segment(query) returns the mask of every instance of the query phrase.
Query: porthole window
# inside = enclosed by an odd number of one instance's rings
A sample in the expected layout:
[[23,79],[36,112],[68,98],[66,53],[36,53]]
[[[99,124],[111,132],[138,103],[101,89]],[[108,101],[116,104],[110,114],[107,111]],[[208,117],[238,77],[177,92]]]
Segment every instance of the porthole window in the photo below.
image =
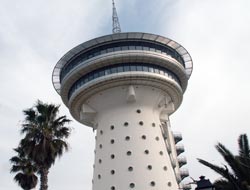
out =
[[159,154],[162,155],[163,155],[163,151],[160,151]]
[[136,112],[138,113],[141,113],[141,110],[139,109],[138,108]]
[[112,185],[111,190],[115,190],[115,187],[113,186]]
[[115,157],[115,155],[113,153],[111,156],[111,159],[114,159]]
[[150,165],[149,165],[146,167],[150,170],[152,170],[152,166]]
[[142,135],[142,139],[146,140],[144,139],[146,139],[146,135]]
[[126,122],[125,121],[124,126],[128,126],[128,122]]
[[103,131],[101,129],[100,132],[101,136],[103,133]]
[[129,141],[130,139],[129,135],[128,137],[127,135],[125,138],[126,141]]
[[100,158],[98,162],[101,164],[102,162],[102,160]]
[[168,182],[168,186],[171,187],[172,186],[171,182]]
[[143,121],[141,121],[138,123],[142,126],[143,125]]
[[102,144],[101,145],[100,143],[99,148],[102,149]]
[[133,171],[133,167],[129,166],[131,167],[128,167],[128,171]]
[[133,154],[132,153],[131,151],[127,151],[127,155],[129,156]]
[[157,142],[158,140],[159,142],[159,137],[158,136],[155,138]]
[[155,186],[155,182],[153,181],[151,181],[150,184],[151,186]]
[[167,166],[164,166],[163,168],[166,172],[167,170]]
[[101,179],[101,175],[99,173],[98,178],[99,179]]
[[113,144],[114,144],[115,140],[113,139],[111,139],[110,143]]
[[111,125],[110,128],[112,130],[114,130],[114,125]]
[[134,183],[130,183],[130,188],[134,188],[135,186],[135,184]]
[[111,170],[111,174],[114,175],[115,174],[115,170]]
[[145,150],[144,152],[145,154],[149,154],[149,150]]
[[152,123],[152,126],[155,127],[155,123]]

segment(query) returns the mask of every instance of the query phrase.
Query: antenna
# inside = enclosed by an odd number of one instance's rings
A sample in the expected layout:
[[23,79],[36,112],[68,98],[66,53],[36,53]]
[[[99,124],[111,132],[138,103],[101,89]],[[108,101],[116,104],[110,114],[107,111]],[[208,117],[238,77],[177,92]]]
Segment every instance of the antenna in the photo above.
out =
[[116,33],[120,33],[121,31],[121,29],[117,13],[114,0],[112,0],[113,8],[113,13],[112,17],[113,25],[113,31],[112,29],[114,35],[115,32]]

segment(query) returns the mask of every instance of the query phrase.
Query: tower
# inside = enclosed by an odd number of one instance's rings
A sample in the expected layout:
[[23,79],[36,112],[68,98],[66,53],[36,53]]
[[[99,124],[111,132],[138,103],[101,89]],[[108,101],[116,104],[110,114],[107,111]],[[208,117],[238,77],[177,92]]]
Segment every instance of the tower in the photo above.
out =
[[183,146],[177,144],[182,138],[180,134],[174,135],[170,127],[169,116],[177,110],[181,103],[192,71],[192,60],[188,52],[178,43],[165,37],[153,34],[137,32],[128,32],[124,33],[116,33],[96,38],[83,43],[72,49],[61,58],[56,65],[53,72],[53,83],[56,90],[60,95],[64,103],[69,109],[73,117],[79,122],[96,130],[96,139],[93,184],[93,190],[125,190],[129,189],[144,190],[166,190],[189,189],[190,187],[181,184],[182,179],[188,176],[188,171],[179,169],[186,163],[185,158],[179,156],[184,150]]

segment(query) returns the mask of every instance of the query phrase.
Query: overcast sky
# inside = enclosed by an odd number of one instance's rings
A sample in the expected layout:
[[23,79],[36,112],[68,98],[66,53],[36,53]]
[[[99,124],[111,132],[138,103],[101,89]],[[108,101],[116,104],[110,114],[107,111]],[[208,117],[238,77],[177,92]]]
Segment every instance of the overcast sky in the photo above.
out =
[[[194,68],[182,105],[171,117],[172,130],[182,132],[186,151],[184,154],[188,161],[187,167],[192,177],[197,179],[201,175],[205,175],[213,181],[219,177],[208,169],[197,162],[196,158],[202,158],[218,164],[223,162],[214,147],[217,142],[221,142],[234,152],[237,153],[237,139],[240,134],[246,133],[250,136],[250,47],[250,0],[244,0],[116,0],[117,8],[123,32],[133,31],[154,33],[173,39],[185,47],[193,58]],[[57,0],[0,0],[0,124],[0,182],[0,190],[16,190],[20,189],[13,180],[14,175],[9,173],[10,165],[9,158],[14,155],[12,148],[16,147],[21,137],[19,133],[20,123],[23,119],[22,110],[31,107],[37,99],[50,103],[63,104],[60,98],[53,88],[51,81],[51,73],[56,63],[68,50],[85,41],[99,36],[111,33],[111,0],[73,0],[69,1]],[[91,129],[74,121],[70,124],[74,129],[69,140],[71,149],[51,168],[49,175],[49,189],[58,190],[91,190],[92,168],[94,160],[94,135]],[[70,116],[66,107],[62,104],[61,113]]]

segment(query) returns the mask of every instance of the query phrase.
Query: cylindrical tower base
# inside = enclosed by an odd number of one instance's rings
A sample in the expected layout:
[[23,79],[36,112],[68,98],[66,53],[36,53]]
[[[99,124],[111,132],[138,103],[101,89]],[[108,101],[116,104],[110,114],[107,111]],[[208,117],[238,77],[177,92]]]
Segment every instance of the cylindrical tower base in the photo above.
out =
[[160,117],[166,108],[170,101],[167,94],[161,90],[146,86],[131,86],[115,87],[104,91],[91,97],[83,107],[87,107],[94,112],[96,111],[95,122],[97,126],[97,130],[95,156],[93,186],[93,190],[125,190],[129,189],[146,190],[178,190],[178,185],[174,170],[171,163],[171,159],[167,151],[164,138],[162,134]]

